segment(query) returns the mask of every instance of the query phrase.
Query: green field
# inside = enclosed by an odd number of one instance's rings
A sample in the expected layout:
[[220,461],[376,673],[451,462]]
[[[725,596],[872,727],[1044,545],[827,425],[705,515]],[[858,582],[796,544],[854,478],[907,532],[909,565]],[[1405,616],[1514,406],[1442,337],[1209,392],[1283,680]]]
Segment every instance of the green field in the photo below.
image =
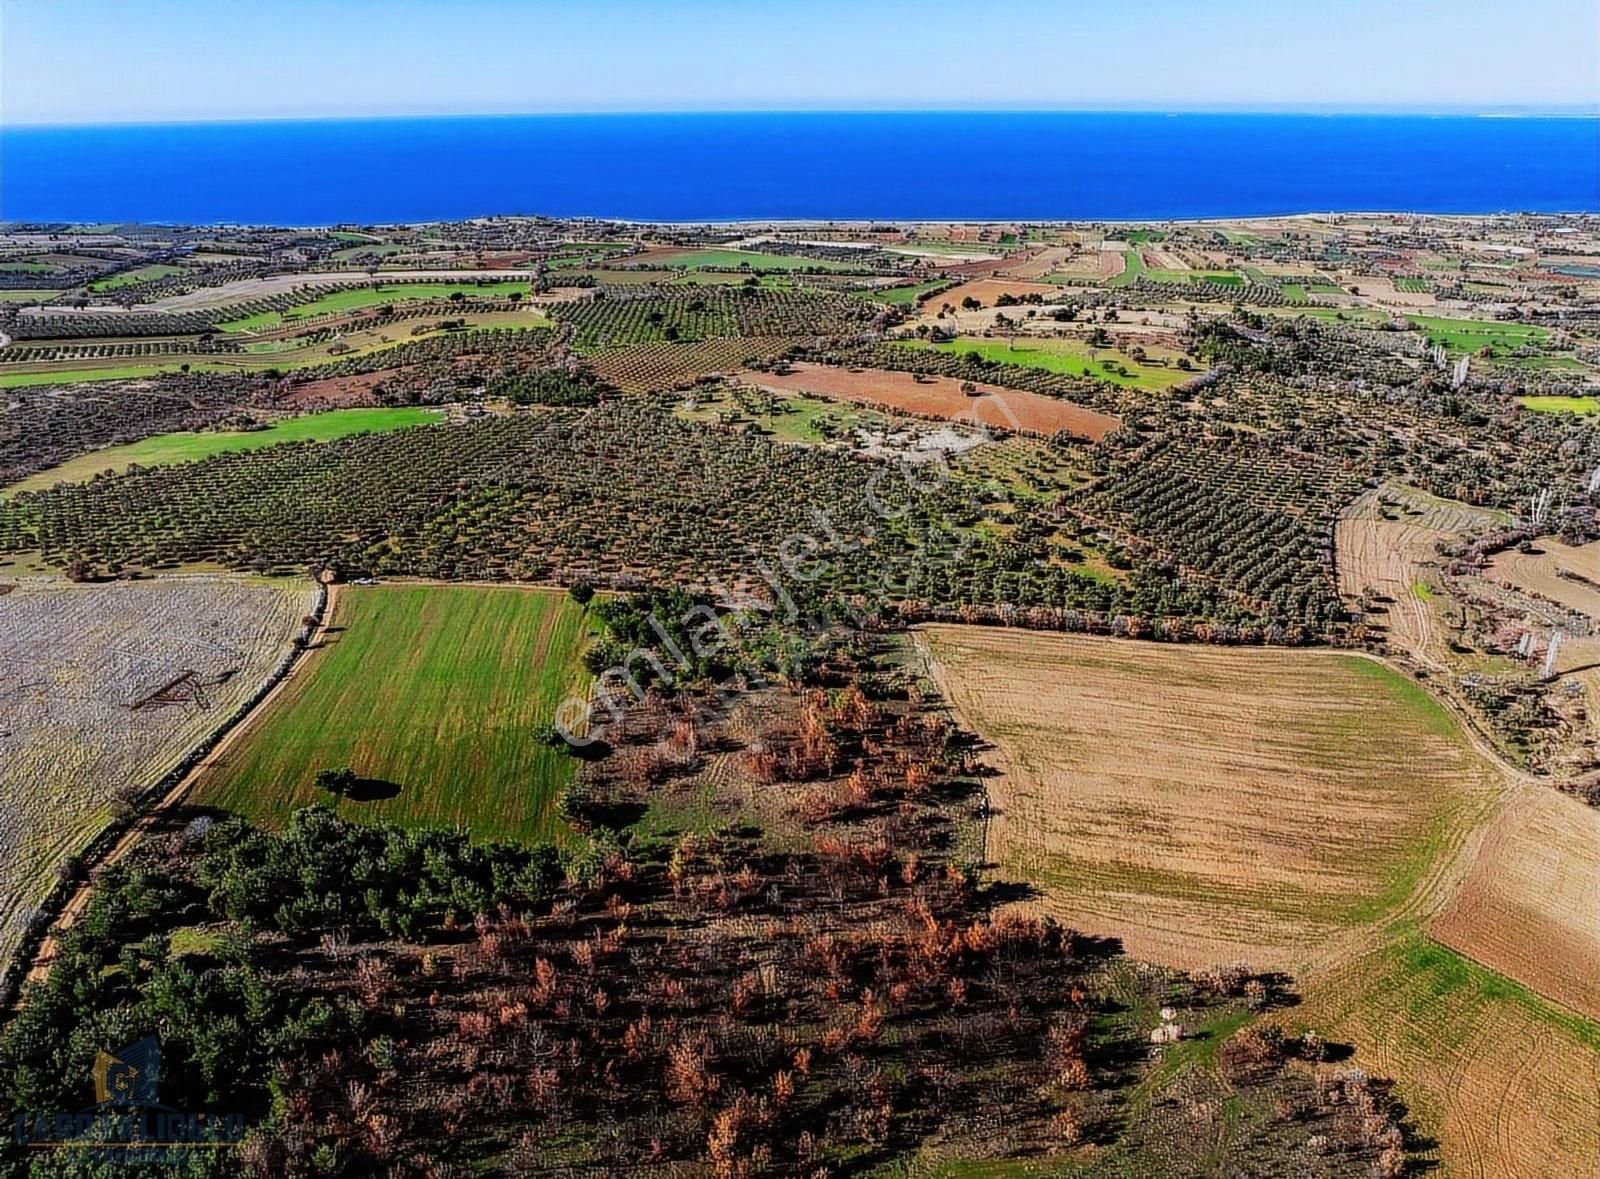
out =
[[881,302],[899,305],[907,305],[915,303],[919,297],[929,292],[933,292],[950,285],[949,279],[937,279],[915,284],[878,289],[866,293],[868,298]]
[[62,291],[54,289],[9,289],[0,291],[0,302],[45,302],[61,296]]
[[[0,372],[0,388],[10,388],[52,384],[60,384],[146,377],[166,373],[180,371],[181,365],[176,363],[76,369],[57,371]],[[217,372],[236,371],[234,366],[212,363],[193,363],[188,370],[192,372]]]
[[27,273],[34,274],[55,273],[59,268],[48,263],[33,261],[12,261],[0,263],[0,271],[11,273]]
[[415,247],[394,243],[368,243],[343,247],[334,251],[331,256],[335,259],[343,261],[367,258],[381,258],[413,251]]
[[408,408],[368,408],[337,410],[286,419],[262,431],[175,432],[84,454],[5,489],[6,493],[45,489],[63,482],[83,482],[107,470],[124,470],[135,464],[146,467],[190,462],[227,452],[253,450],[294,441],[326,441],[359,433],[391,430],[439,421],[439,410]]
[[1399,277],[1394,280],[1395,289],[1400,292],[1407,293],[1425,293],[1432,289],[1432,283],[1428,279],[1416,277]]
[[1592,396],[1525,396],[1518,398],[1519,403],[1528,410],[1544,413],[1568,413],[1589,416],[1600,412],[1600,398]]
[[164,264],[153,264],[140,267],[91,283],[89,289],[96,292],[102,292],[121,288],[161,278],[189,273],[184,267]]
[[1133,285],[1146,272],[1142,256],[1137,250],[1123,251],[1125,266],[1123,272],[1106,280],[1105,285],[1109,287],[1121,287]]
[[[419,338],[408,333],[431,321],[419,318],[390,326],[386,335],[382,326],[349,332],[339,341],[308,342],[303,338],[257,342],[242,352],[230,353],[227,361],[198,361],[193,353],[177,353],[136,364],[113,367],[98,366],[95,362],[49,362],[49,369],[0,370],[0,388],[138,378],[185,371],[200,373],[268,371],[300,371],[400,347]],[[440,318],[460,319],[464,329],[526,330],[549,327],[551,321],[531,311],[441,313]],[[333,346],[340,342],[349,346],[347,351],[333,352]]]
[[[1162,391],[1193,377],[1198,369],[1186,372],[1169,363],[1164,365],[1141,364],[1126,353],[1114,348],[1091,349],[1086,341],[1066,339],[1020,339],[1013,349],[1008,341],[962,338],[954,341],[931,345],[919,340],[895,341],[901,346],[917,348],[934,347],[941,351],[957,353],[975,352],[984,359],[999,363],[1040,369],[1073,376],[1098,378],[1122,387],[1153,391]],[[1178,354],[1165,349],[1151,348],[1146,351],[1153,357],[1175,362]],[[1126,368],[1127,376],[1106,366],[1108,362]]]
[[1283,283],[1279,289],[1287,301],[1293,304],[1304,304],[1308,298],[1306,289],[1303,285],[1295,283]]
[[1542,345],[1550,336],[1545,329],[1536,326],[1492,321],[1466,320],[1408,314],[1408,319],[1426,332],[1431,343],[1441,344],[1451,351],[1464,352],[1476,352],[1486,347],[1496,350],[1510,350],[1521,347]]
[[904,426],[905,420],[862,407],[804,394],[764,393],[739,397],[725,390],[710,389],[695,392],[692,406],[686,401],[675,406],[675,415],[686,420],[707,423],[723,423],[755,430],[778,441],[811,444],[823,443],[850,436],[858,429],[885,430]]
[[485,283],[412,283],[380,286],[375,288],[360,287],[328,293],[313,301],[297,305],[283,312],[263,312],[218,324],[222,331],[258,331],[278,326],[282,323],[326,313],[356,310],[391,303],[429,299],[446,299],[459,292],[468,298],[503,298],[516,291],[526,296],[530,289],[527,279]]
[[349,767],[362,779],[365,798],[336,800],[335,808],[343,817],[465,828],[480,839],[558,839],[565,828],[557,805],[576,763],[565,751],[550,749],[535,737],[567,694],[586,691],[581,657],[592,623],[565,593],[504,587],[375,586],[342,588],[326,650],[314,653],[257,722],[198,782],[193,801],[239,813],[261,823],[280,824],[297,807],[331,799],[312,782],[320,769]]

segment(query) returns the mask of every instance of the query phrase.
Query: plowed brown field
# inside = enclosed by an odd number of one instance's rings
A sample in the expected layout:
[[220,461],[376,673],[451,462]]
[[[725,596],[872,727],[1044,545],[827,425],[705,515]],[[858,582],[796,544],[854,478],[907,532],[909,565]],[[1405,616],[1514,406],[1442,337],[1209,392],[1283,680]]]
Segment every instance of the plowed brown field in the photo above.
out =
[[881,407],[917,415],[981,424],[998,429],[1014,429],[1046,435],[1065,431],[1097,441],[1120,426],[1120,419],[1059,399],[991,385],[977,385],[982,397],[970,397],[961,391],[962,382],[946,377],[925,377],[920,381],[911,373],[880,370],[854,370],[828,365],[797,365],[787,374],[747,371],[738,375],[747,383],[778,390],[809,393],[834,400]]

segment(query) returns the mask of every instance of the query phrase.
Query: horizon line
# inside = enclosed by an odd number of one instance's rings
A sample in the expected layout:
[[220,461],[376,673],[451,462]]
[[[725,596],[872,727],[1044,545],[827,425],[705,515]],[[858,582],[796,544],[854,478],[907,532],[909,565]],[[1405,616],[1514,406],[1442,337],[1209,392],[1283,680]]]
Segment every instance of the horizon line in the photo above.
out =
[[1346,117],[1435,117],[1600,119],[1600,103],[1540,104],[1374,104],[1332,103],[1326,104],[1224,103],[1188,106],[1138,105],[872,106],[800,106],[604,108],[442,112],[241,115],[233,116],[46,121],[0,120],[0,131],[239,125],[286,123],[385,122],[473,119],[650,117],[717,116],[890,115],[971,115],[1074,114],[1175,116],[1226,115]]

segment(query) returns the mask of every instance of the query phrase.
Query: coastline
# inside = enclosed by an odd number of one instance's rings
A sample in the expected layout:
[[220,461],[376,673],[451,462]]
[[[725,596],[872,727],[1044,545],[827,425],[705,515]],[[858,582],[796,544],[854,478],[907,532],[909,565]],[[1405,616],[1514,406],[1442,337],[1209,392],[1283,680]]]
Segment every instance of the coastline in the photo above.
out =
[[1097,112],[882,112],[868,111],[400,118],[0,128],[8,168],[0,179],[0,205],[9,221],[315,227],[343,224],[412,224],[475,219],[528,208],[549,216],[661,225],[794,225],[883,221],[1001,223],[1169,223],[1332,215],[1469,216],[1600,212],[1600,116]]

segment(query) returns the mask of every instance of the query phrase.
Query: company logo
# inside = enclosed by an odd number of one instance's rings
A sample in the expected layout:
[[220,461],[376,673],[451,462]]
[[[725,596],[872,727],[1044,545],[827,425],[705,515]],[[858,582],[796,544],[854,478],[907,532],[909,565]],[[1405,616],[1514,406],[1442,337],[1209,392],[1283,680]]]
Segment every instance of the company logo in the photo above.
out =
[[160,1058],[159,1042],[153,1037],[148,1037],[113,1054],[103,1050],[97,1053],[93,1072],[97,1102],[101,1105],[157,1105]]
[[75,1113],[18,1112],[13,1123],[15,1141],[35,1151],[70,1151],[82,1158],[119,1163],[174,1163],[184,1151],[229,1149],[242,1139],[245,1127],[243,1115],[182,1111],[159,1101],[161,1055],[159,1041],[151,1036],[113,1051],[99,1050],[91,1067],[96,1103]]

